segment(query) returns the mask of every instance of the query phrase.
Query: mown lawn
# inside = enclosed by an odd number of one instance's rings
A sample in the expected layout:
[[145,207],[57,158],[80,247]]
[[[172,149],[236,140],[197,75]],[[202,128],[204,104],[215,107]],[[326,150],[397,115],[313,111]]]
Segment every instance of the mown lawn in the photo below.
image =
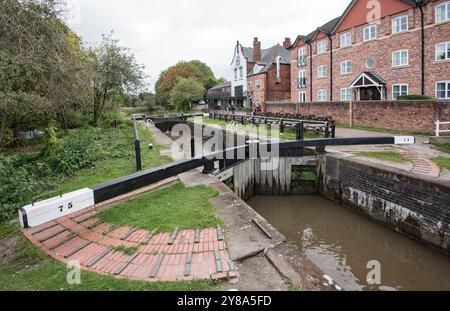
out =
[[100,212],[98,218],[113,225],[120,226],[130,226],[149,230],[157,228],[159,232],[171,232],[177,227],[181,229],[206,228],[215,226],[222,223],[220,219],[216,217],[215,210],[209,200],[218,194],[216,191],[206,186],[198,186],[191,188],[186,188],[182,183],[178,182],[175,184],[151,193],[145,194],[139,196],[117,204]]
[[450,170],[450,157],[438,157],[432,160],[442,169],[445,169]]
[[[210,281],[172,282],[156,282],[134,281],[121,279],[117,279],[113,277],[100,275],[93,272],[81,271],[81,284],[77,285],[69,285],[66,280],[67,274],[70,270],[63,264],[54,260],[42,251],[38,249],[22,235],[15,235],[14,239],[15,243],[11,244],[11,234],[8,234],[11,225],[2,224],[0,227],[0,233],[2,237],[0,240],[0,247],[8,241],[8,247],[13,248],[9,250],[8,259],[2,258],[3,262],[0,266],[0,291],[206,291],[215,290],[217,285]],[[14,230],[16,233],[18,229],[16,226]]]
[[395,152],[392,152],[389,151],[385,152],[362,152],[357,154],[357,156],[373,158],[384,161],[387,161],[395,163],[404,164],[410,163],[410,160],[403,156]]

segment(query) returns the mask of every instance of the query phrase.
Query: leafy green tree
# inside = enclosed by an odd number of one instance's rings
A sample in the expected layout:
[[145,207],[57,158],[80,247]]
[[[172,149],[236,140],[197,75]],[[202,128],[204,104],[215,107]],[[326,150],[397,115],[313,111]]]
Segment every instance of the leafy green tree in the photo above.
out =
[[175,85],[170,94],[170,99],[171,105],[179,111],[184,111],[189,110],[191,103],[202,100],[205,92],[205,89],[202,83],[192,78],[180,78]]
[[166,105],[171,103],[170,99],[172,90],[175,86],[180,78],[191,78],[197,81],[201,84],[204,85],[206,81],[206,78],[200,69],[199,69],[194,65],[187,62],[182,61],[173,66],[169,68],[165,71],[161,73],[160,77],[156,84],[156,92],[160,100]]
[[137,93],[143,86],[143,77],[144,79],[143,67],[137,63],[135,58],[125,47],[119,47],[118,40],[113,39],[111,35],[104,35],[103,40],[99,48],[92,52],[92,56],[96,73],[93,80],[94,96],[93,111],[94,121],[97,126],[103,112],[104,112],[108,102],[114,95],[121,92],[126,93]]

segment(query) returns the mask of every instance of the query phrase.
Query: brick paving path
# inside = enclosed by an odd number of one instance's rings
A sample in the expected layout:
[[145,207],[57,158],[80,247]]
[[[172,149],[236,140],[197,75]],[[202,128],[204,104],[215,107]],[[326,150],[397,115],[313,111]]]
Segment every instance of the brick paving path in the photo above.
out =
[[[234,267],[229,257],[220,227],[200,230],[182,230],[175,233],[163,233],[155,234],[151,231],[125,227],[113,227],[106,223],[99,222],[96,217],[97,210],[92,207],[31,229],[23,230],[24,235],[33,243],[55,259],[64,263],[79,261],[82,269],[94,271],[98,273],[136,280],[159,281],[187,281],[195,279],[222,279],[238,277]],[[123,246],[127,248],[137,247],[137,252],[129,256],[113,249],[118,246]]]
[[423,157],[416,153],[408,150],[398,149],[397,152],[401,155],[412,161],[413,167],[411,171],[417,173],[427,175],[434,177],[439,177],[440,175],[440,168],[432,161]]

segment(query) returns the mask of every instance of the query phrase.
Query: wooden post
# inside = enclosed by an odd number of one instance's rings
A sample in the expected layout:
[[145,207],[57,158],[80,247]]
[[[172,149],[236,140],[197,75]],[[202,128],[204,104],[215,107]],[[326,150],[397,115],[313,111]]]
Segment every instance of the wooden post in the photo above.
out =
[[349,127],[352,128],[353,126],[353,101],[354,100],[350,101],[349,106]]
[[141,172],[142,168],[141,153],[141,149],[138,131],[136,123],[136,119],[134,116],[133,120],[134,124],[134,135],[135,141],[134,139],[135,148],[135,152],[136,170]]

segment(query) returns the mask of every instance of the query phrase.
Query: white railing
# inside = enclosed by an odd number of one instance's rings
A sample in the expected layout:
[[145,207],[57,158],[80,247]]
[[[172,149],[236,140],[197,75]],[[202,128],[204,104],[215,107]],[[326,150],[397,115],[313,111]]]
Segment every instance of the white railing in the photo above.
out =
[[450,125],[450,122],[445,122],[437,121],[435,122],[436,126],[436,137],[440,137],[440,134],[443,133],[450,133],[450,128],[449,130],[445,130],[441,129],[441,125]]

